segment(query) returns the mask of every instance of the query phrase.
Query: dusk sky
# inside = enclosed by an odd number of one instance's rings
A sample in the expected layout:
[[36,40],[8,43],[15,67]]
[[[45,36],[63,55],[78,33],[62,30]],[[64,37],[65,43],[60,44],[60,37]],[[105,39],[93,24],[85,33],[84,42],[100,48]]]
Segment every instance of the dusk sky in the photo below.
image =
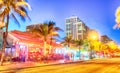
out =
[[[118,6],[119,8],[120,4],[120,0],[28,0],[29,4],[31,5],[32,9],[33,10],[29,11],[29,15],[31,19],[31,21],[26,21],[25,23],[21,22],[21,27],[19,27],[12,21],[11,21],[9,26],[9,30],[18,30],[25,31],[27,25],[39,23],[43,23],[43,22],[52,20],[52,21],[56,22],[56,26],[57,26],[65,30],[65,18],[70,18],[68,17],[75,15],[73,16],[78,16],[86,25],[92,29],[94,29],[98,31],[100,35],[108,35],[111,39],[115,40],[119,45],[120,43],[120,30],[116,29],[113,29],[113,27],[116,23],[115,22],[115,13]],[[65,32],[61,32],[60,35],[61,37],[65,37]]]

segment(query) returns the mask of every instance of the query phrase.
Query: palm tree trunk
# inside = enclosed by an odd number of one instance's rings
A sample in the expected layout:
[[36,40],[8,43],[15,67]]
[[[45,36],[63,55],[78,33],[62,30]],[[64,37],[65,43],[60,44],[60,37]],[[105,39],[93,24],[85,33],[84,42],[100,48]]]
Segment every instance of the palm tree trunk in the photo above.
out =
[[46,63],[47,62],[47,58],[46,54],[47,56],[46,45],[46,41],[44,41],[44,51],[43,55],[44,53],[44,58],[43,62]]
[[102,50],[103,52],[102,51],[103,57],[104,58],[105,58],[105,54],[104,50]]
[[68,43],[68,47],[70,47],[70,43]]
[[3,64],[3,62],[5,54],[6,42],[5,43],[6,39],[4,38],[3,44],[2,53],[0,65],[2,66]]
[[89,58],[92,59],[92,48],[93,48],[91,44],[89,42],[89,49],[90,55],[89,53]]
[[4,40],[3,43],[2,54],[0,64],[2,67],[3,63],[3,62],[5,54],[6,42],[7,40],[8,30],[9,18],[9,13],[8,13],[7,17],[6,30],[6,31],[3,36]]
[[80,45],[79,48],[79,61],[81,59],[80,52]]
[[49,53],[51,53],[52,47],[52,37],[51,35],[50,46]]
[[46,55],[47,54],[46,49],[46,41],[44,41],[44,55]]
[[79,49],[79,61],[81,59],[80,52],[80,46]]

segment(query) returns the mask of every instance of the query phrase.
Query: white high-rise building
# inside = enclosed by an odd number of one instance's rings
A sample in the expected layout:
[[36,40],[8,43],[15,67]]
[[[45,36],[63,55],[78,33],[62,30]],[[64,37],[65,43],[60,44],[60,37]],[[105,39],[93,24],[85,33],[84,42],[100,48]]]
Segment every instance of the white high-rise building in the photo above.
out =
[[68,18],[67,17],[65,21],[66,25],[66,35],[68,36],[72,36],[72,39],[77,39],[75,40],[81,39],[85,39],[87,34],[87,31],[90,29],[83,23],[85,22],[83,22],[76,16],[72,16]]

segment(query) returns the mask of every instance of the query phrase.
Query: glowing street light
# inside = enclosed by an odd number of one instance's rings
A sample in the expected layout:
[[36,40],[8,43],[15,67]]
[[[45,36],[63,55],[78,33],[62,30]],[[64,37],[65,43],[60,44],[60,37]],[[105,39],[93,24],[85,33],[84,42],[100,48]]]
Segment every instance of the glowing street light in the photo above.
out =
[[88,39],[93,41],[94,40],[98,40],[99,39],[99,35],[97,31],[93,30],[90,30],[88,33]]
[[91,37],[93,40],[97,40],[98,39],[96,35],[94,35]]

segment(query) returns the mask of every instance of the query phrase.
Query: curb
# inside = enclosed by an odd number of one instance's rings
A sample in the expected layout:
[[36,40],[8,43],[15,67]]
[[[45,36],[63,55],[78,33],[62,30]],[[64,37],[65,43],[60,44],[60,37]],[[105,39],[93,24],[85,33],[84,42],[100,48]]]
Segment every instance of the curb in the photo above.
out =
[[48,63],[40,65],[32,66],[25,67],[17,68],[6,69],[0,70],[0,72],[2,72],[14,70],[21,69],[29,68],[42,67],[46,66],[50,66],[54,65],[52,66],[56,65],[69,64],[76,64],[81,62],[85,62],[83,61],[72,61],[70,62],[58,63]]

